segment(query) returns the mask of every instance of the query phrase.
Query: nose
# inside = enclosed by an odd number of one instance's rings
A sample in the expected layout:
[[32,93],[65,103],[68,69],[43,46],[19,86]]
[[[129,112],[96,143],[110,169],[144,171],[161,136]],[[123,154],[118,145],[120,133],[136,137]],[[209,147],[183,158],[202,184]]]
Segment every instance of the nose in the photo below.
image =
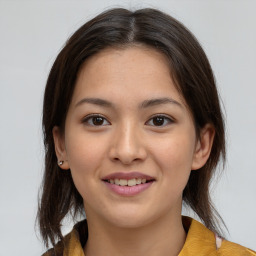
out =
[[112,139],[111,148],[109,152],[109,155],[112,161],[120,161],[122,164],[127,165],[131,164],[135,161],[142,161],[146,159],[147,155],[147,153],[139,128],[134,125],[130,124],[124,124],[123,126],[118,129],[116,129]]

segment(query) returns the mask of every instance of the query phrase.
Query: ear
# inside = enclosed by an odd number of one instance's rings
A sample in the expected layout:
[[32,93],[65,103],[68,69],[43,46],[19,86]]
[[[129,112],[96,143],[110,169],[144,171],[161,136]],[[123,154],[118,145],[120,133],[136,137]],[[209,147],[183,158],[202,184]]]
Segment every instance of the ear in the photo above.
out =
[[204,166],[208,159],[211,152],[213,141],[214,141],[215,131],[214,127],[210,124],[206,124],[203,129],[201,129],[200,133],[200,137],[199,137],[195,147],[195,151],[194,153],[192,165],[191,169],[194,170],[200,169],[200,168]]
[[67,155],[65,147],[65,141],[64,136],[60,130],[61,129],[57,126],[54,126],[53,130],[52,130],[55,147],[55,151],[58,161],[63,161],[63,164],[59,165],[60,168],[66,170],[70,169],[69,164],[67,159]]

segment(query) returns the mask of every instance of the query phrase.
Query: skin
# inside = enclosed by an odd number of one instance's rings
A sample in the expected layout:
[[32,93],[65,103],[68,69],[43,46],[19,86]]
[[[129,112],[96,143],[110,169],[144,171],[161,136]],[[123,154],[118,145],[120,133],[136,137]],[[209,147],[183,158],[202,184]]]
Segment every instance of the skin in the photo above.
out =
[[[76,187],[83,198],[89,231],[89,239],[84,249],[87,256],[110,255],[178,255],[184,244],[186,236],[181,219],[182,193],[187,183],[191,171],[201,168],[206,162],[209,156],[214,136],[214,130],[210,125],[206,125],[200,134],[200,138],[196,137],[193,119],[184,99],[175,88],[166,59],[162,54],[152,49],[140,46],[135,46],[122,49],[105,49],[85,62],[79,73],[71,103],[67,115],[65,125],[65,134],[61,133],[59,127],[54,127],[53,132],[57,157],[65,162],[60,168],[70,169]],[[155,181],[148,189],[137,195],[128,197],[118,195],[113,192],[103,183],[102,177],[117,172],[140,172],[154,177]],[[141,103],[146,100],[169,97],[173,102],[158,104],[142,108]],[[109,101],[112,105],[111,107],[86,102],[80,103],[85,98],[98,98]],[[90,114],[100,114],[102,118],[95,126],[95,119],[87,118]],[[156,115],[165,116],[160,124],[156,122]]]

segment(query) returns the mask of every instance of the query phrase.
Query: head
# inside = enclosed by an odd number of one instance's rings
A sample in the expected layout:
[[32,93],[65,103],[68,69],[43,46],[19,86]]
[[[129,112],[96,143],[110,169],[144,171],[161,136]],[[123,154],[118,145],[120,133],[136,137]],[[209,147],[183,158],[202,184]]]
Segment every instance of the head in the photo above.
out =
[[[225,148],[224,125],[217,91],[212,70],[208,60],[200,45],[193,35],[180,23],[173,18],[159,11],[151,9],[144,9],[133,12],[123,9],[113,9],[103,13],[86,23],[71,36],[55,61],[49,75],[45,91],[43,114],[43,123],[45,150],[45,171],[43,183],[43,191],[38,213],[41,232],[45,243],[49,240],[53,243],[56,237],[61,238],[60,224],[64,217],[70,213],[76,214],[84,211],[84,200],[76,182],[69,169],[70,167],[67,161],[63,164],[62,169],[57,165],[57,161],[67,159],[59,159],[61,153],[56,150],[56,138],[64,138],[70,127],[70,115],[81,86],[81,80],[89,78],[88,71],[93,70],[100,61],[108,61],[108,66],[111,72],[111,65],[116,63],[118,56],[129,63],[129,56],[138,54],[140,59],[148,60],[149,66],[145,65],[144,69],[151,69],[154,73],[154,63],[159,62],[159,67],[163,66],[162,70],[170,76],[170,88],[174,93],[177,101],[183,105],[192,129],[191,136],[195,137],[195,147],[201,142],[206,130],[209,134],[210,150],[205,154],[205,158],[198,164],[191,165],[182,191],[182,201],[193,209],[209,229],[216,230],[215,216],[209,193],[209,185],[221,155],[225,159]],[[113,159],[122,159],[118,150],[114,151],[110,148]],[[131,100],[127,99],[132,109],[132,100],[139,104],[139,96]],[[142,150],[139,158],[143,159],[147,152]],[[148,91],[154,92],[155,82],[153,87],[148,87]],[[147,89],[142,87],[137,90],[142,90],[142,95]],[[144,64],[136,61],[135,66]],[[101,86],[100,91],[105,90]],[[89,142],[88,148],[92,147]],[[114,57],[109,59],[109,55]],[[65,142],[63,147],[65,152]]]

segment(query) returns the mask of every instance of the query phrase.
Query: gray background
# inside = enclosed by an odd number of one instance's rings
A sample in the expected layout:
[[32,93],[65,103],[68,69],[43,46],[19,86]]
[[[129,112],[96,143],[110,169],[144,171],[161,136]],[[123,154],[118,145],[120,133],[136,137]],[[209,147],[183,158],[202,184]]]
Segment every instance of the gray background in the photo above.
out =
[[[228,151],[228,160],[224,174],[214,187],[213,196],[215,204],[226,223],[230,232],[229,239],[256,250],[256,224],[255,220],[256,206],[255,202],[256,188],[255,184],[256,176],[255,150],[256,140],[256,88],[255,84],[256,62],[256,1],[242,0],[238,1],[194,0],[185,1],[181,0],[171,1],[158,0],[138,1],[102,1],[98,0],[76,1],[10,1],[0,1],[0,111],[1,132],[0,138],[0,255],[40,255],[44,249],[36,235],[37,229],[34,225],[37,203],[37,195],[43,168],[43,147],[41,131],[41,112],[44,87],[49,70],[58,52],[68,37],[72,33],[87,20],[109,7],[123,7],[135,9],[145,7],[156,7],[172,15],[184,23],[196,36],[204,47],[214,70],[227,117]],[[69,224],[64,229],[69,231]]]

